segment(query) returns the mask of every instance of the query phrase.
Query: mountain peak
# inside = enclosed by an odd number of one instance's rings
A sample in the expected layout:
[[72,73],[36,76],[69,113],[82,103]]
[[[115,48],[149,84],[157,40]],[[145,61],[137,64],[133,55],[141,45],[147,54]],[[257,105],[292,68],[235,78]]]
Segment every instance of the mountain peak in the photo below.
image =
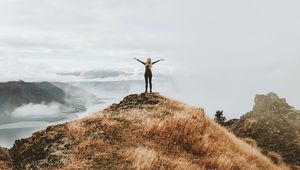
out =
[[144,108],[148,106],[149,105],[154,105],[158,104],[163,101],[167,100],[168,99],[162,96],[158,93],[144,93],[140,94],[133,94],[129,95],[122,100],[119,104],[113,104],[105,110],[108,111],[115,111],[122,110]]
[[284,98],[280,98],[276,93],[270,93],[265,95],[256,95],[255,100],[255,104],[252,111],[248,112],[239,119],[232,121],[235,123],[229,124],[228,128],[237,136],[244,138],[250,138],[254,139],[262,150],[267,156],[269,153],[276,152],[280,154],[285,162],[291,165],[296,166],[300,166],[300,147],[299,143],[300,135],[300,112],[293,107],[288,104]]
[[253,108],[253,113],[259,112],[260,113],[283,113],[291,109],[293,109],[293,107],[288,104],[284,98],[280,98],[276,93],[272,92],[271,92],[266,95],[258,94],[255,98],[255,104]]

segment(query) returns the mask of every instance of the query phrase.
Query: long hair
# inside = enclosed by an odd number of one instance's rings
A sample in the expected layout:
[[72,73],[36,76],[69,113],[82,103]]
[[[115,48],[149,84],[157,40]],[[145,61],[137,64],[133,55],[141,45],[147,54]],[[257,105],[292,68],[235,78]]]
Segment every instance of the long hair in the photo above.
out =
[[146,62],[146,68],[148,65],[149,69],[152,69],[152,64],[153,66],[151,58],[148,58]]

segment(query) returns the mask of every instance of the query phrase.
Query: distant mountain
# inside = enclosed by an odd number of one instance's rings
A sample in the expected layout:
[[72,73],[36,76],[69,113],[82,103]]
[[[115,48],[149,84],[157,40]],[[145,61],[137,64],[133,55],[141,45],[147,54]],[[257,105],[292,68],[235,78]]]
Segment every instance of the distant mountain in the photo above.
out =
[[[78,87],[65,83],[36,82],[12,81],[13,82],[0,83],[0,124],[26,120],[28,119],[33,120],[40,120],[55,121],[60,120],[65,118],[66,114],[70,113],[74,113],[86,111],[87,106],[99,103],[94,95]],[[34,117],[12,117],[11,114],[18,108],[22,106],[26,106],[28,104],[40,104],[52,106],[51,104],[55,104],[58,109],[57,113],[54,115],[34,115]]]
[[22,105],[31,103],[34,104],[38,104],[43,103],[47,104],[51,102],[56,102],[61,104],[65,104],[65,100],[64,99],[66,95],[66,93],[61,89],[48,82],[34,83],[27,83],[23,81],[11,81],[13,82],[0,83],[0,113],[6,113],[12,111],[18,107],[22,106]]
[[250,138],[254,139],[265,154],[267,155],[272,152],[280,153],[286,163],[296,166],[300,166],[300,111],[291,106],[287,103],[285,99],[279,97],[274,93],[270,93],[266,95],[257,95],[255,98],[255,104],[252,111],[243,115],[239,120],[234,120],[227,124],[229,129],[236,135],[243,138]]
[[76,72],[56,73],[59,75],[69,75],[81,77],[85,79],[90,79],[101,78],[116,77],[124,75],[128,75],[130,74],[120,71],[108,70],[105,70],[101,71],[83,71],[79,72],[81,71]]

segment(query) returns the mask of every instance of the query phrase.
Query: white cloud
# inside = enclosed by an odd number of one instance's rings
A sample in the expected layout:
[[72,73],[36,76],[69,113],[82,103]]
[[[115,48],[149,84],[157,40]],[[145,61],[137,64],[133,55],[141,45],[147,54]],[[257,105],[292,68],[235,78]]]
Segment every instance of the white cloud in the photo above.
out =
[[10,114],[12,116],[10,117],[21,118],[33,119],[36,118],[45,118],[61,116],[60,106],[58,103],[42,104],[33,104],[32,103],[25,105],[21,106],[16,109]]

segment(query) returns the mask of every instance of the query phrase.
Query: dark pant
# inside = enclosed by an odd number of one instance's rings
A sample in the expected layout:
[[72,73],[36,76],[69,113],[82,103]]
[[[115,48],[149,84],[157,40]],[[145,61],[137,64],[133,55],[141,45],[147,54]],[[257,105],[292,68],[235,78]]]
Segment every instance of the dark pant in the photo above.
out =
[[150,92],[152,92],[152,72],[150,71],[146,71],[144,76],[145,78],[145,92],[149,91],[148,90],[148,82],[150,85]]

